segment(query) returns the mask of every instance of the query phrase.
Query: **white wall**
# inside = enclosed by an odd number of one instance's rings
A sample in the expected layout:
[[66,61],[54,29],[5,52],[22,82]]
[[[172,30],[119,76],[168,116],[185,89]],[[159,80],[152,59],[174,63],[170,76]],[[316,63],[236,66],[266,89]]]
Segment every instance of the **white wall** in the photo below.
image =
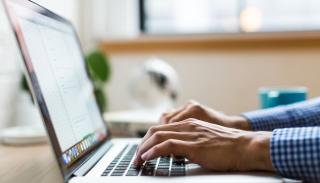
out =
[[[303,85],[309,88],[311,97],[319,95],[320,91],[318,71],[320,67],[320,53],[317,47],[308,49],[301,48],[283,49],[273,49],[245,49],[205,52],[168,52],[138,53],[134,54],[130,53],[116,54],[110,55],[113,69],[112,81],[107,88],[109,96],[110,110],[122,110],[128,108],[128,102],[129,98],[127,86],[130,71],[149,58],[155,56],[167,60],[177,70],[182,82],[182,89],[179,104],[183,103],[189,99],[195,99],[218,109],[223,110],[229,113],[238,113],[249,110],[254,109],[258,107],[258,100],[257,91],[259,87],[280,85],[281,86]],[[131,38],[137,35],[135,27],[128,28],[126,22],[136,22],[136,13],[132,8],[136,7],[137,0],[91,0],[93,1],[82,0],[81,16],[83,16],[82,20],[87,20],[82,23],[83,38],[85,39],[85,46],[92,48],[100,41],[107,39],[124,38]]]
[[129,98],[127,86],[130,71],[148,58],[156,56],[168,61],[177,71],[180,77],[182,85],[181,94],[179,98],[179,104],[182,104],[189,99],[194,99],[217,109],[236,114],[245,111],[255,109],[259,107],[258,96],[258,88],[264,86],[305,86],[309,88],[309,97],[320,96],[320,77],[319,73],[320,63],[320,55],[319,48],[293,48],[289,49],[285,48],[271,49],[263,48],[265,49],[237,49],[220,51],[202,52],[161,52],[134,54],[115,54],[111,56],[113,71],[112,79],[107,89],[109,94],[110,110],[120,110],[128,108],[128,102]]
[[79,15],[81,20],[80,25],[80,33],[84,48],[87,51],[89,51],[96,48],[98,43],[103,39],[117,39],[119,38],[124,39],[124,38],[128,39],[135,38],[140,33],[139,28],[139,19],[138,0],[79,0],[80,4],[79,12],[81,12]]

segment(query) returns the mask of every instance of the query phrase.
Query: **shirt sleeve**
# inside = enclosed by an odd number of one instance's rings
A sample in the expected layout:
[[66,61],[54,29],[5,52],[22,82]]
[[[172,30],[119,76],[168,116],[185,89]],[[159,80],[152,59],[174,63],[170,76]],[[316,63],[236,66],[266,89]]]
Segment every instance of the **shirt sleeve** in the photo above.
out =
[[270,146],[270,150],[271,158],[273,166],[280,175],[287,178],[296,179],[313,182],[320,182],[320,127],[305,127],[303,128],[292,128],[278,129],[274,130],[272,136]]
[[246,118],[247,118],[251,125],[253,131],[271,131],[275,129],[282,128],[299,127],[303,127],[320,126],[320,97],[315,99],[290,105],[277,107],[263,110],[259,110],[242,114]]

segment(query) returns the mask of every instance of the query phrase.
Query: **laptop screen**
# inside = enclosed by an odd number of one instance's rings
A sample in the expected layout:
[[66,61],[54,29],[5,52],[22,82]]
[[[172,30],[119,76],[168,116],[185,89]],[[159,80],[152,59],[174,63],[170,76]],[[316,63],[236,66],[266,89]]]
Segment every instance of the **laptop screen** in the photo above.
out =
[[58,143],[60,154],[59,158],[66,166],[70,166],[100,142],[106,138],[107,134],[105,126],[96,102],[92,83],[88,76],[83,55],[77,37],[73,28],[66,20],[59,21],[59,19],[48,16],[43,12],[34,10],[13,2],[7,1],[8,11],[18,38],[20,47],[22,48],[25,62],[36,97],[45,121],[47,128],[51,126],[54,129],[48,129],[55,137]]

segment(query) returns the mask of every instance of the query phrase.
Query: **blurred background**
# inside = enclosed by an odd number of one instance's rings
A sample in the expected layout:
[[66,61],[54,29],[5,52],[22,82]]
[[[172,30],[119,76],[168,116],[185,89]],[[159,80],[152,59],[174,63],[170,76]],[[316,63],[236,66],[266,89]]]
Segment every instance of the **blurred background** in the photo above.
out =
[[[98,50],[107,56],[111,70],[111,79],[103,88],[107,95],[108,111],[131,110],[130,80],[132,71],[142,65],[151,58],[157,58],[165,61],[175,69],[179,78],[179,90],[175,106],[183,104],[191,98],[212,107],[230,114],[235,114],[259,108],[258,88],[266,86],[304,86],[308,88],[310,98],[320,94],[319,78],[320,58],[320,1],[316,0],[148,0],[34,0],[38,3],[69,19],[75,25],[86,53]],[[19,90],[21,71],[16,65],[20,60],[4,12],[1,6],[0,21],[0,56],[1,60],[0,75],[0,110],[1,122],[2,126],[8,126],[11,118],[15,117],[16,112],[15,100],[19,100]]]

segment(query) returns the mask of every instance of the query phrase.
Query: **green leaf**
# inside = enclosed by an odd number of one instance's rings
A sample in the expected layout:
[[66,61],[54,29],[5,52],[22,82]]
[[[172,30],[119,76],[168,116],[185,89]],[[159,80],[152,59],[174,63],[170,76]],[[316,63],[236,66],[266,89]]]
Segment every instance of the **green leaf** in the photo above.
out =
[[20,85],[21,89],[29,94],[30,98],[34,104],[34,101],[32,96],[31,91],[28,84],[26,76],[23,74],[22,73],[21,82],[20,80]]
[[29,92],[30,92],[29,86],[28,85],[27,80],[24,74],[23,73],[21,80],[20,87],[21,85],[22,90]]
[[96,81],[99,85],[104,84],[109,81],[111,74],[111,69],[110,64],[106,56],[102,53],[98,51],[94,51],[87,56],[87,63],[91,77],[96,84]]

